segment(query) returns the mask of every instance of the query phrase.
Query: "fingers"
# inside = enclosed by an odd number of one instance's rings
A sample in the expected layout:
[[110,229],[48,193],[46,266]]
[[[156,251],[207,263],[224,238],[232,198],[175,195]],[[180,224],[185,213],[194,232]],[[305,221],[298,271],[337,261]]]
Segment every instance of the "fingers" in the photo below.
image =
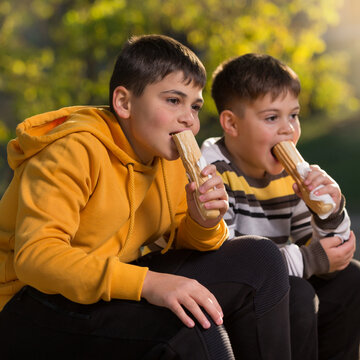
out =
[[217,172],[216,167],[216,166],[212,164],[208,164],[201,172],[202,175],[206,177],[207,176],[211,176],[211,177],[215,176]]
[[342,239],[337,236],[326,238],[320,240],[322,246],[327,255],[329,262],[330,267],[329,271],[332,272],[338,270],[342,270],[347,267],[353,257],[355,250],[355,241],[353,232],[351,232],[349,240],[342,243]]
[[200,193],[199,199],[204,205],[206,209],[211,210],[216,209],[220,211],[222,217],[228,209],[228,196],[222,179],[220,175],[216,171],[216,167],[213,165],[208,165],[202,170],[202,175],[206,176],[210,176],[205,183],[202,184],[198,189]]
[[[187,309],[194,317],[199,323],[202,327],[206,329],[210,327],[211,325],[204,312],[205,311],[212,319],[217,325],[221,325],[223,322],[223,316],[221,308],[214,296],[204,287],[199,292],[195,292],[191,294],[191,296],[185,298],[182,302],[183,307]],[[203,286],[199,284],[199,286]]]
[[321,244],[325,250],[328,249],[332,249],[337,251],[337,253],[343,256],[346,256],[347,252],[353,254],[355,250],[355,245],[354,236],[352,231],[348,240],[344,242],[341,238],[337,236],[324,238],[320,240]]
[[[165,307],[173,311],[186,326],[191,327],[195,326],[194,319],[198,321],[200,325],[206,329],[210,327],[210,323],[205,313],[206,312],[218,326],[222,323],[222,319],[223,315],[222,310],[214,295],[205,287],[195,280],[180,276],[154,272],[149,270],[145,278],[142,290],[142,297],[152,304]],[[195,317],[192,320],[191,316]]]
[[204,193],[214,188],[223,188],[224,186],[221,176],[217,173],[216,168],[214,165],[208,165],[202,170],[201,174],[205,177],[209,177],[205,183],[201,185],[199,189],[201,191],[200,192]]
[[[340,205],[341,199],[341,191],[339,185],[324,171],[320,167],[316,165],[311,165],[311,170],[304,181],[304,184],[309,191],[314,191],[312,190],[317,189],[314,193],[314,195],[319,196],[326,194],[330,195],[334,201],[336,205],[334,211],[337,211]],[[321,185],[322,186],[318,189],[317,188]]]
[[202,170],[202,175],[207,176],[211,176],[199,187],[199,191],[202,195],[202,199],[199,200],[206,202],[216,199],[228,200],[228,196],[221,176],[217,174],[216,169],[214,165],[209,165]]
[[214,296],[210,293],[203,296],[196,292],[191,293],[193,294],[187,294],[180,298],[174,299],[169,306],[170,310],[172,310],[186,326],[191,327],[196,326],[193,320],[187,313],[184,309],[186,309],[197,321],[204,329],[208,329],[211,325],[204,312],[202,308],[206,311],[215,323],[215,324],[220,325],[223,323],[222,317],[223,317],[222,311]]
[[356,239],[354,234],[352,230],[350,233],[350,236],[348,240],[344,242],[341,246],[343,250],[344,251],[348,251],[353,256],[354,253],[356,249]]
[[[341,191],[338,185],[326,172],[321,169],[316,165],[312,165],[311,169],[303,183],[307,190],[311,192],[312,191],[321,185],[323,185],[313,193],[317,196],[320,196],[325,194],[329,194],[332,197],[336,204],[336,210],[337,212],[341,199]],[[296,183],[293,184],[293,189],[297,196],[302,197],[301,191]]]
[[173,306],[169,306],[169,309],[174,312],[174,313],[187,327],[191,328],[195,326],[195,324],[193,320],[187,315],[182,306],[178,303],[174,303]]
[[223,189],[216,189],[216,188],[211,191],[199,195],[199,200],[203,203],[204,203],[205,208],[210,210],[213,209],[219,209],[222,214],[226,212],[228,208],[228,197],[226,191]]
[[223,322],[223,316],[222,310],[215,297],[210,293],[211,296],[208,297],[207,300],[203,306],[205,310],[210,316],[217,325],[221,325]]
[[[336,270],[342,270],[346,268],[352,260],[354,252],[353,248],[347,249],[349,250],[344,250],[344,247],[343,249],[344,251],[338,259],[337,261],[337,265]],[[346,244],[347,245],[345,242],[344,245]],[[343,246],[342,244],[341,246]]]
[[320,185],[324,185],[325,186],[330,185],[334,188],[338,188],[338,184],[323,170],[316,165],[311,165],[311,170],[306,177],[304,181],[304,185],[311,191]]
[[348,241],[354,244],[354,252],[356,249],[356,239],[355,235],[353,231],[352,232],[351,230],[349,239]]
[[295,193],[298,197],[302,198],[302,196],[301,192],[297,183],[294,183],[293,186],[292,186]]

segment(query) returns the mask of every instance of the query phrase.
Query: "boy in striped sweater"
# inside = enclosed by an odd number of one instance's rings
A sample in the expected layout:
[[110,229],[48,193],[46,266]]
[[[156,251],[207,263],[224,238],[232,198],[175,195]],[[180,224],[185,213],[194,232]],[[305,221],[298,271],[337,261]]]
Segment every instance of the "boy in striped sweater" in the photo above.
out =
[[[215,164],[224,181],[229,197],[229,209],[225,217],[232,237],[248,234],[266,236],[278,245],[288,266],[292,291],[290,311],[293,320],[292,345],[293,358],[317,358],[316,352],[309,347],[309,353],[302,352],[306,343],[303,338],[297,340],[296,335],[301,326],[309,326],[309,340],[314,344],[318,335],[319,359],[358,359],[360,319],[360,263],[352,259],[355,249],[355,236],[350,230],[350,220],[345,208],[345,200],[337,183],[324,171],[313,164],[304,184],[318,196],[329,194],[335,205],[332,213],[323,220],[307,208],[296,185],[273,154],[272,149],[279,142],[289,140],[297,143],[301,133],[299,119],[300,106],[298,99],[300,91],[300,81],[292,69],[273,57],[266,55],[247,54],[227,61],[218,67],[213,76],[212,94],[218,110],[220,123],[224,133],[223,137],[206,139],[202,147],[202,152],[207,162]],[[300,300],[304,305],[301,310],[291,311]],[[317,318],[313,299],[320,302]],[[316,320],[318,331],[316,335]]]

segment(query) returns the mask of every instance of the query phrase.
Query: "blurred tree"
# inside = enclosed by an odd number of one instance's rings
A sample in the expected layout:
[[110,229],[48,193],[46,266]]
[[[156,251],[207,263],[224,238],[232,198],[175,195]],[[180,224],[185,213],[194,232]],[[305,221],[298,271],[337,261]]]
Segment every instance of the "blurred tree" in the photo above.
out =
[[[306,119],[310,114],[323,115],[330,119],[336,119],[338,114],[354,110],[358,103],[345,79],[348,58],[343,54],[327,54],[322,37],[328,26],[336,23],[341,0],[148,0],[0,0],[0,104],[2,111],[0,115],[3,131],[0,150],[4,153],[4,145],[18,122],[31,115],[63,106],[78,104],[107,104],[109,78],[117,53],[126,39],[132,34],[159,33],[170,35],[192,48],[203,61],[210,75],[220,62],[227,58],[250,52],[268,53],[285,61],[299,74],[302,84],[302,112]],[[200,140],[209,135],[220,134],[215,108],[209,93],[210,80],[204,92],[206,105],[202,115],[202,126]],[[0,171],[4,173],[2,161]]]

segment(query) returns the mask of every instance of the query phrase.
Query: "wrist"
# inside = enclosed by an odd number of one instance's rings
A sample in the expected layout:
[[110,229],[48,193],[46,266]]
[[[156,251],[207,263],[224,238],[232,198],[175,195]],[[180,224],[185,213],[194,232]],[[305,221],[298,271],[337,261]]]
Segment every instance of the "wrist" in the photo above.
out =
[[317,275],[320,274],[328,273],[329,269],[329,260],[327,255],[319,240],[318,242],[313,240],[308,246],[302,246],[300,249],[303,257],[304,263],[304,273],[303,277],[308,278],[315,274]]

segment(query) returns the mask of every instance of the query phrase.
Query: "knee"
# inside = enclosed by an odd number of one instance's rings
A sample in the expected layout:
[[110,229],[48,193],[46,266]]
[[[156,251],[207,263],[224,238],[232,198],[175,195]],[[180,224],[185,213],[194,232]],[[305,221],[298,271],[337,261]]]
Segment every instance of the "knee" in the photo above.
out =
[[274,242],[267,238],[253,235],[254,236],[243,236],[232,239],[230,242],[232,245],[239,244],[246,248],[249,253],[256,257],[257,261],[263,262],[269,266],[280,263],[283,264],[282,256],[280,251],[278,247]]
[[270,292],[277,292],[283,294],[288,291],[289,286],[288,273],[286,265],[282,255],[276,244],[267,238],[255,236],[246,236],[237,238],[231,241],[231,243],[240,243],[241,247],[233,253],[238,253],[242,252],[246,254],[246,258],[245,262],[253,275],[253,279],[256,279],[256,289],[265,288]]
[[265,270],[268,275],[272,274],[274,275],[286,278],[286,282],[288,282],[288,272],[282,255],[277,245],[272,241],[266,238],[262,237],[253,236],[248,238],[249,245],[252,249],[254,258],[258,267]]

